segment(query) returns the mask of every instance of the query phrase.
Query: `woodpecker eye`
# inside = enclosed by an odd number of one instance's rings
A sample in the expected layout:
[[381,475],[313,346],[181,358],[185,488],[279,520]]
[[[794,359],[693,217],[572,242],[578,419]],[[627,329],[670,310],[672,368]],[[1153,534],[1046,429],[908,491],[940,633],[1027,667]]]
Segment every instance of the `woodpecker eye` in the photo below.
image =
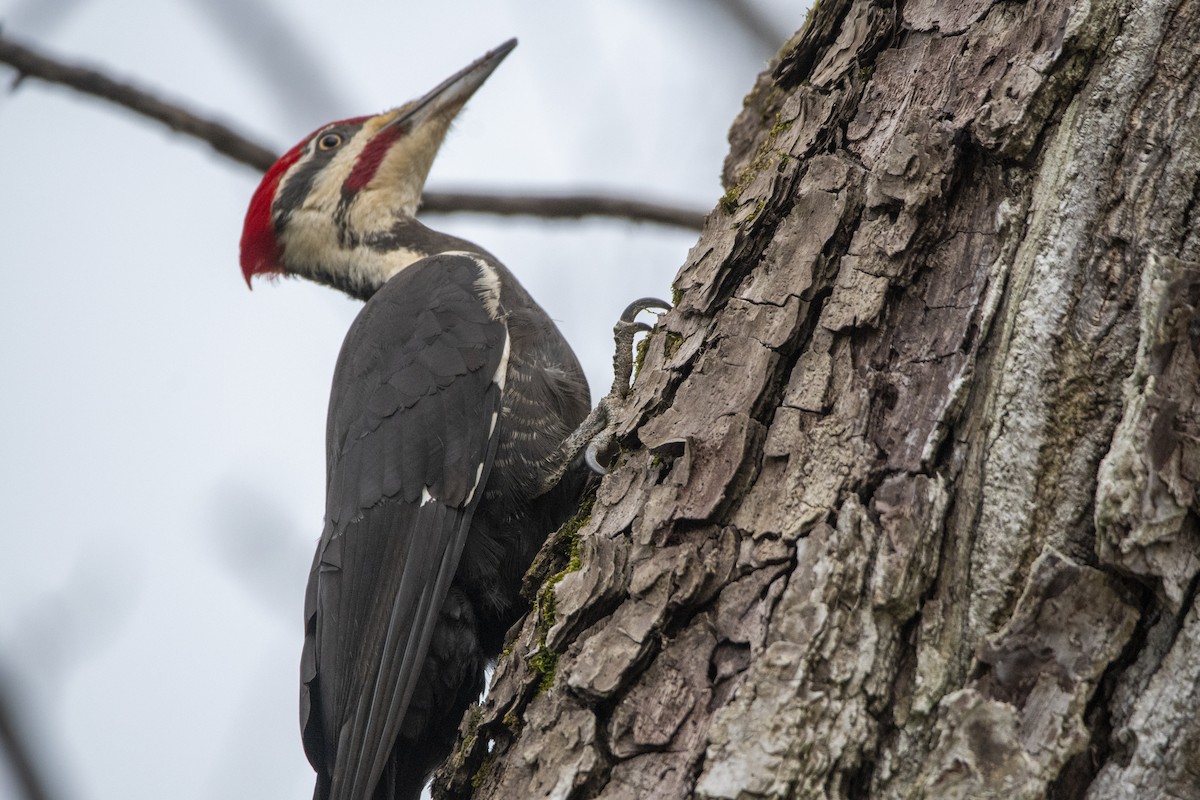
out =
[[319,137],[317,144],[319,149],[323,151],[327,151],[335,149],[343,144],[344,138],[341,133],[333,132],[327,132]]

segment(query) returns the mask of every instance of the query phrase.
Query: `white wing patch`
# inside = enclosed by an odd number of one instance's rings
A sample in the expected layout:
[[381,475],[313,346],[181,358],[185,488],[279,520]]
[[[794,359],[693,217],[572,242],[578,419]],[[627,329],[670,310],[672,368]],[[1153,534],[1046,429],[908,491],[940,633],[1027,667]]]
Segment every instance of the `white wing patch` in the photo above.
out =
[[441,255],[459,256],[468,258],[476,264],[480,272],[480,276],[475,285],[491,318],[497,320],[501,318],[500,311],[501,287],[499,274],[488,261],[476,253],[455,250],[457,251],[445,251]]
[[464,505],[470,505],[476,491],[479,488],[479,484],[482,476],[482,472],[484,464],[482,462],[477,465],[475,479],[472,487],[466,498]]
[[500,389],[502,394],[507,380],[508,366],[510,354],[510,337],[506,328],[505,337],[501,359],[492,380]]
[[[480,275],[475,286],[491,318],[495,320],[502,320],[500,310],[501,288],[500,275],[488,261],[477,254],[466,251],[447,251],[441,254],[469,258],[477,265]],[[506,333],[501,360],[492,381],[503,391],[507,378],[511,342],[506,326]],[[492,429],[494,430],[496,420],[493,416]]]
[[[501,297],[501,284],[499,272],[484,258],[475,253],[467,251],[446,251],[438,255],[466,257],[475,263],[479,271],[479,278],[475,283],[475,287],[490,317],[498,321],[504,321],[500,307]],[[501,391],[502,396],[507,378],[511,347],[511,339],[505,322],[505,335],[501,357],[492,379]],[[480,463],[476,469],[475,479],[466,499],[466,504],[470,504],[480,484],[484,465]],[[489,430],[489,437],[495,434],[499,416],[499,411],[492,413]]]

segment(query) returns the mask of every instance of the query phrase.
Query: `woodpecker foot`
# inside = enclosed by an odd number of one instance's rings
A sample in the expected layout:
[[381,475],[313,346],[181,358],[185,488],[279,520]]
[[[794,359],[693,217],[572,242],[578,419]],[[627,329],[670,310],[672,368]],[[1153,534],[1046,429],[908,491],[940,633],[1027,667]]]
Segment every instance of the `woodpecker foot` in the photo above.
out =
[[543,483],[542,490],[547,491],[557,484],[567,469],[581,454],[588,468],[597,475],[607,475],[607,462],[615,441],[615,432],[612,425],[617,409],[623,406],[629,394],[634,364],[634,340],[637,334],[651,331],[653,326],[637,320],[639,314],[649,311],[670,311],[671,305],[657,298],[641,298],[628,305],[613,328],[615,345],[613,360],[614,378],[609,394],[603,397],[583,422],[561,445],[553,462],[554,467]]
[[637,321],[637,316],[643,312],[657,310],[665,312],[671,310],[671,306],[664,301],[656,298],[641,298],[629,304],[623,312],[614,328],[615,349],[613,358],[614,380],[608,397],[618,397],[623,399],[629,391],[634,361],[633,352],[634,338],[638,333],[651,331],[653,326],[646,323]]
[[596,410],[603,410],[603,424],[590,438],[584,450],[585,464],[597,475],[607,475],[607,465],[601,463],[602,454],[609,455],[615,440],[615,434],[610,424],[614,411],[624,403],[630,391],[634,362],[634,338],[639,333],[652,331],[652,325],[637,321],[638,314],[649,311],[669,311],[672,307],[663,300],[648,297],[636,300],[627,306],[614,327],[615,350],[613,358],[614,380],[608,395],[600,400]]

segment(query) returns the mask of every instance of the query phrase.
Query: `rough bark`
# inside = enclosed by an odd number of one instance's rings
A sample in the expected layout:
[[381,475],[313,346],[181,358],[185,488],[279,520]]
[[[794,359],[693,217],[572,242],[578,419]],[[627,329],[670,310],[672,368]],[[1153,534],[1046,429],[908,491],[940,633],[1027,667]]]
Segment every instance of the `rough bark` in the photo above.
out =
[[561,568],[533,592],[537,604],[498,666],[488,698],[464,722],[460,749],[437,777],[434,796],[513,798],[1033,798],[1200,797],[1200,398],[1200,1],[866,2],[824,0],[756,84],[731,132],[725,195],[676,278],[678,304],[651,336],[622,427],[625,451],[577,526],[555,538]]

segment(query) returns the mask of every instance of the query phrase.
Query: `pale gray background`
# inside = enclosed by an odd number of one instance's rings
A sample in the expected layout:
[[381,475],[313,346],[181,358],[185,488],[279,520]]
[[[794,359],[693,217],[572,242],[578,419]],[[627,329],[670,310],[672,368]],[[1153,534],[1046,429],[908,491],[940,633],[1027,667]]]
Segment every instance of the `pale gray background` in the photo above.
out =
[[[60,799],[308,798],[312,777],[299,743],[296,703],[303,589],[322,514],[324,414],[333,361],[357,303],[301,281],[261,282],[248,293],[236,265],[242,217],[259,175],[112,106],[32,80],[0,98],[0,367],[3,375],[0,486],[0,686],[16,704]],[[327,120],[382,110],[413,98],[511,35],[522,42],[469,104],[434,167],[430,187],[604,189],[708,209],[716,203],[727,128],[767,58],[804,18],[804,3],[754,0],[778,41],[751,35],[719,0],[548,2],[404,2],[244,0],[0,0],[0,21],[8,34],[97,66],[220,117],[281,150]],[[459,215],[426,221],[478,242],[504,260],[558,321],[587,368],[594,395],[609,385],[610,327],[626,301],[645,294],[670,298],[669,283],[696,236],[678,230],[613,221],[558,222]],[[14,795],[0,760],[0,798]]]

